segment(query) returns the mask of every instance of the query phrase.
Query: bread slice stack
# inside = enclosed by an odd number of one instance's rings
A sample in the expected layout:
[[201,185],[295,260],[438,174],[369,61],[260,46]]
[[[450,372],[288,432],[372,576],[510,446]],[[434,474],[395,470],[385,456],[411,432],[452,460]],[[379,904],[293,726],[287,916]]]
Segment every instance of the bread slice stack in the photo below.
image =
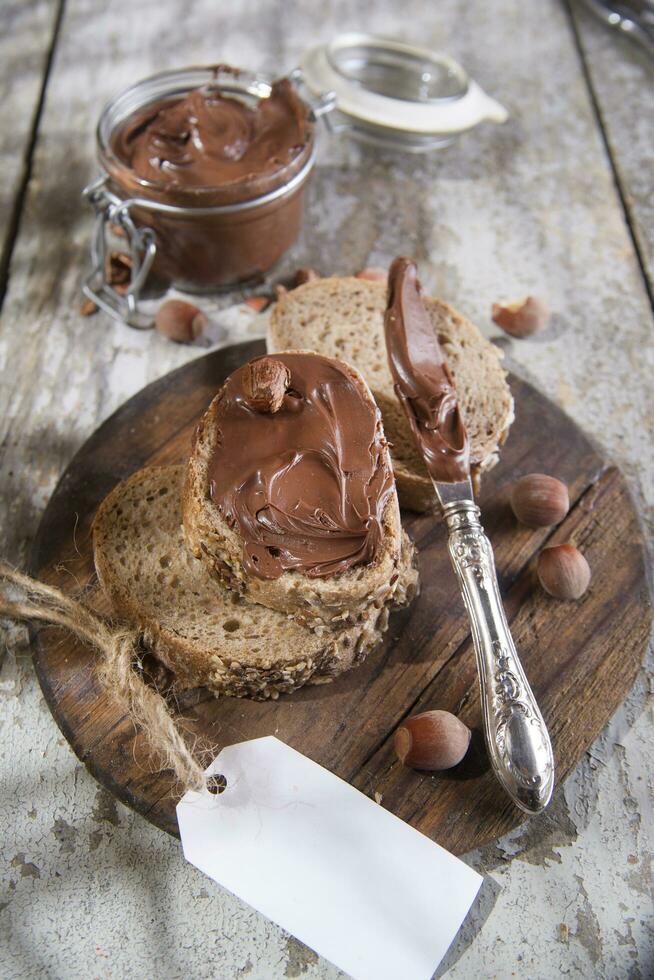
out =
[[[359,565],[337,575],[323,578],[312,578],[298,571],[290,570],[271,580],[246,574],[242,560],[243,543],[237,529],[230,526],[209,498],[209,462],[218,438],[217,414],[221,396],[220,392],[211,404],[197,429],[194,447],[189,462],[183,501],[183,519],[187,545],[195,556],[205,562],[220,583],[247,598],[293,617],[299,623],[315,628],[322,624],[332,627],[350,625],[357,622],[368,607],[379,608],[392,598],[398,582],[398,569],[402,552],[402,529],[396,490],[390,494],[383,516],[383,541],[375,560],[364,566]],[[373,413],[380,414],[367,384],[355,369],[337,360]],[[392,472],[390,454],[384,438],[383,443],[384,465]],[[323,359],[311,351],[293,351],[309,359]],[[378,425],[383,437],[381,417]]]
[[[241,547],[234,528],[225,523],[207,494],[207,458],[215,435],[215,400],[200,424],[191,459],[186,466],[151,467],[139,471],[117,486],[101,504],[92,526],[96,572],[116,616],[141,630],[146,646],[174,673],[178,688],[205,686],[217,694],[264,699],[290,692],[307,683],[325,683],[358,664],[377,646],[388,624],[389,612],[411,600],[419,590],[414,548],[401,526],[394,487],[384,510],[384,538],[375,561],[327,578],[312,579],[296,570],[286,571],[272,582],[246,575],[240,560]],[[372,397],[356,372],[350,372],[365,399]]]
[[[357,369],[366,380],[382,413],[385,432],[390,445],[399,498],[403,507],[421,512],[434,507],[435,497],[431,482],[395,393],[386,355],[383,319],[386,303],[386,287],[383,283],[351,277],[332,277],[309,282],[287,293],[276,304],[271,313],[267,346],[271,353],[291,348],[310,348],[329,357],[342,358]],[[477,328],[448,304],[436,298],[423,296],[424,303],[455,380],[463,417],[471,443],[472,476],[477,484],[481,474],[496,464],[514,416],[513,401],[501,363],[502,352],[484,338]]]

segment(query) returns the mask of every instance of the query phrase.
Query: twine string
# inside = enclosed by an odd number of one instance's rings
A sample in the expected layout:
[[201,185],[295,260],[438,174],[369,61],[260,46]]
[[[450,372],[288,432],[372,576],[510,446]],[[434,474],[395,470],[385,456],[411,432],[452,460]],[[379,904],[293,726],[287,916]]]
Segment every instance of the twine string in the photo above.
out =
[[[0,616],[23,622],[39,622],[64,627],[96,649],[102,655],[97,667],[97,675],[107,694],[119,704],[145,736],[151,748],[163,762],[162,768],[172,769],[183,789],[200,791],[207,785],[203,769],[195,759],[179,730],[162,695],[147,685],[140,672],[134,669],[135,664],[140,665],[140,645],[142,634],[134,629],[112,627],[105,619],[81,602],[67,596],[57,588],[38,581],[14,569],[4,561],[0,561]],[[20,593],[19,599],[9,598],[5,593],[6,587],[12,587]]]

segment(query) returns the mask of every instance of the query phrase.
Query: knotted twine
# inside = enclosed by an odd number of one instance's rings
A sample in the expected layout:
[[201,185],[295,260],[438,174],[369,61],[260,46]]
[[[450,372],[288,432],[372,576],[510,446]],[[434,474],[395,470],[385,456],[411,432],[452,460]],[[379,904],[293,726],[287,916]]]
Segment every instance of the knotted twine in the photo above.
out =
[[[57,588],[38,581],[15,570],[4,561],[0,561],[0,616],[23,622],[41,622],[66,628],[98,651],[101,657],[97,667],[97,675],[105,691],[125,711],[144,734],[151,748],[163,762],[162,768],[172,769],[183,789],[201,791],[207,784],[206,776],[185,742],[161,694],[147,685],[137,668],[141,667],[140,645],[143,633],[133,629],[112,627],[106,620],[83,603],[69,597]],[[21,596],[15,600],[6,595],[7,587],[14,587]]]

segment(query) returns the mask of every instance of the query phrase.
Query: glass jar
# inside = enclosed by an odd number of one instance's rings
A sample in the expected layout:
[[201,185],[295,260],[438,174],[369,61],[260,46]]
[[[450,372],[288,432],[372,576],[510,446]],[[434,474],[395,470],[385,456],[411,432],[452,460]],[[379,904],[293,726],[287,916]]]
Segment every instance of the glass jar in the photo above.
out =
[[[141,81],[121,93],[103,109],[96,132],[98,157],[105,173],[83,192],[97,213],[92,245],[92,270],[84,285],[84,292],[108,313],[134,326],[151,327],[151,318],[142,315],[138,304],[147,280],[193,293],[213,293],[263,276],[295,241],[301,228],[305,187],[315,161],[314,120],[333,106],[330,97],[306,106],[309,121],[307,142],[290,162],[262,178],[239,182],[236,195],[233,186],[175,188],[173,193],[169,183],[141,178],[114,152],[114,139],[121,126],[134,114],[157,101],[178,99],[208,84],[224,95],[252,105],[270,95],[273,81],[271,76],[221,68],[206,67],[164,72]],[[125,293],[114,289],[106,274],[109,228],[124,237],[131,262],[131,281]]]

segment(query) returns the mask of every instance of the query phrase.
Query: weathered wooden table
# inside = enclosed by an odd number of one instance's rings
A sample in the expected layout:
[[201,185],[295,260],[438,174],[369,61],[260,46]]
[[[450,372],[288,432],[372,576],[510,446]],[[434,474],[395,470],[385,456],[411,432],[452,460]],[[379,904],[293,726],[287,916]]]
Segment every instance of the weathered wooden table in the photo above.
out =
[[[86,264],[91,217],[80,202],[80,190],[96,173],[93,131],[101,106],[113,92],[154,71],[190,63],[226,61],[269,70],[291,69],[307,45],[345,29],[370,29],[450,51],[512,114],[505,128],[483,127],[438,155],[403,159],[385,156],[342,139],[323,140],[304,233],[278,273],[309,265],[329,274],[385,263],[399,250],[418,257],[426,284],[488,330],[491,301],[535,291],[548,297],[555,314],[551,330],[533,341],[504,342],[512,368],[535,383],[601,442],[629,477],[651,539],[654,496],[651,298],[654,281],[653,147],[654,66],[637,50],[567,3],[378,3],[354,4],[239,0],[225,7],[203,0],[191,4],[30,0],[6,4],[0,13],[0,149],[4,178],[0,187],[0,288],[3,304],[0,338],[0,484],[3,554],[23,565],[41,513],[62,468],[98,423],[141,386],[199,353],[146,333],[138,333],[100,316],[79,316],[79,283]],[[0,899],[1,976],[333,977],[338,971],[183,863],[179,846],[102,791],[72,754],[48,713],[33,675],[22,630],[9,629],[1,675],[0,826],[5,852]],[[453,977],[575,975],[605,977],[649,975],[654,959],[652,923],[652,659],[625,704],[541,818],[468,859],[488,876],[479,902],[442,967]]]

